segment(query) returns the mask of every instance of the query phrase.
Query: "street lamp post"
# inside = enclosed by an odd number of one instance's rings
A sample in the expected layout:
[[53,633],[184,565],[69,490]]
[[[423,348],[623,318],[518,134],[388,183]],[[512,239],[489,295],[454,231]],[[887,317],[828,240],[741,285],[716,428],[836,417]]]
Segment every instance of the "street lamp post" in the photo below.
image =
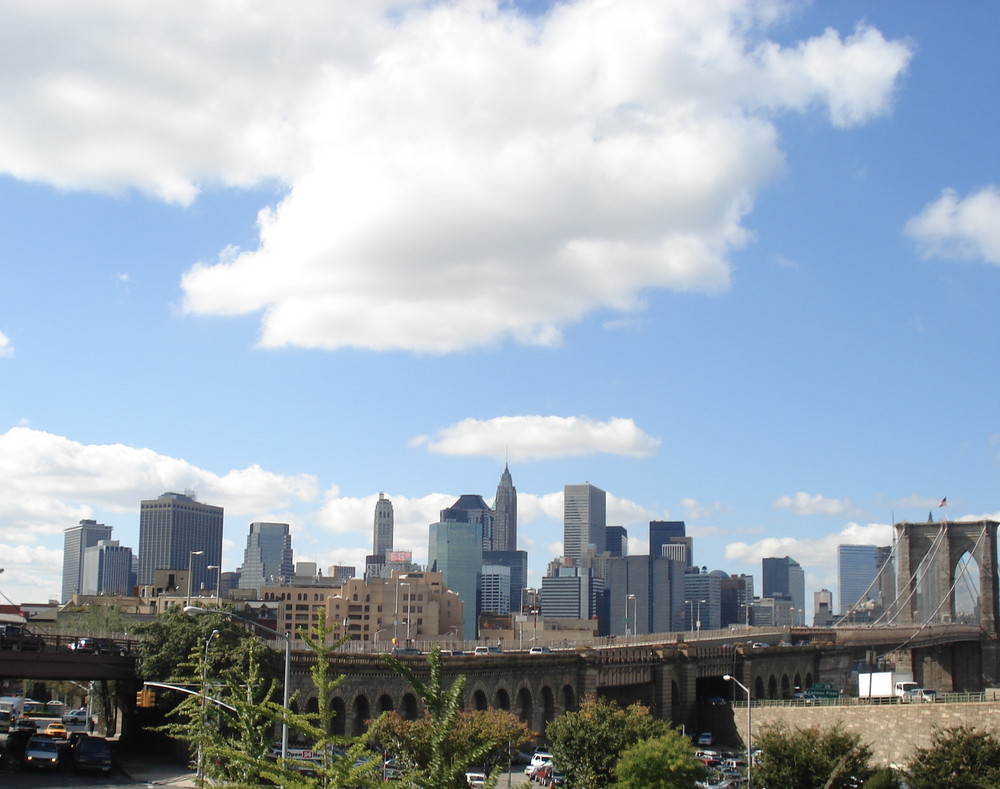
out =
[[184,608],[185,613],[196,615],[212,613],[226,616],[234,620],[244,622],[285,640],[284,676],[283,681],[283,704],[281,752],[282,759],[287,758],[289,726],[287,717],[289,708],[290,688],[291,654],[291,633],[286,631],[279,631],[244,617],[239,616],[234,613],[221,609],[211,611],[203,608],[189,605]]
[[[631,621],[631,635],[636,635],[637,631],[637,599],[635,593],[626,595],[625,628],[625,634],[627,637],[630,633],[629,625]],[[629,619],[628,608],[629,602],[631,602],[633,614],[631,620]]]
[[197,555],[203,555],[205,551],[201,550],[196,551],[190,551],[189,556],[187,595],[186,606],[191,606],[192,588],[192,579],[193,557]]
[[734,683],[745,691],[747,698],[747,733],[746,737],[747,779],[747,784],[748,788],[752,788],[752,723],[751,712],[752,704],[751,693],[749,687],[743,684],[733,676],[726,674],[723,679]]
[[207,691],[208,657],[209,647],[213,639],[218,638],[220,634],[218,630],[213,630],[205,642],[204,657],[202,668],[201,699],[201,712],[200,716],[201,730],[198,745],[196,778],[198,785],[202,785],[204,778],[204,746],[207,715]]
[[[217,606],[221,607],[221,573],[217,572],[214,590],[216,594],[212,596],[217,598]],[[209,565],[205,568],[209,572],[213,570],[217,571],[221,571],[221,567],[217,565]]]
[[696,629],[696,640],[700,640],[701,618],[700,613],[701,603],[707,603],[707,600],[698,600],[697,612]]

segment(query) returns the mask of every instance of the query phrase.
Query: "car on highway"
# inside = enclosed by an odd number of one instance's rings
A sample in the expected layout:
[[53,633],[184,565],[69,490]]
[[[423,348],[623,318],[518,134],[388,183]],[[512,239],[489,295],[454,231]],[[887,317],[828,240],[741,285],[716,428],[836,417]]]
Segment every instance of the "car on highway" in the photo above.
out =
[[486,776],[485,772],[471,771],[465,773],[466,782],[469,789],[481,789],[486,781]]
[[125,656],[128,652],[127,648],[107,638],[80,637],[70,642],[66,645],[69,650],[84,654],[113,655],[118,655]]
[[58,739],[67,739],[68,735],[68,731],[65,725],[60,722],[49,722],[42,733],[45,735]]
[[529,655],[545,654],[549,654],[553,651],[549,647],[545,646],[534,646],[529,649]]
[[22,651],[44,651],[44,639],[34,634],[24,625],[13,623],[0,624],[0,648]]
[[22,762],[25,768],[32,769],[54,769],[58,766],[59,758],[59,753],[56,741],[50,737],[36,734],[30,738],[26,746]]
[[109,743],[103,737],[85,736],[74,741],[72,748],[73,767],[78,772],[90,772],[94,771],[109,775],[112,769],[112,757]]
[[703,732],[698,735],[696,742],[696,745],[701,746],[711,746],[714,742],[714,734],[711,732]]
[[86,708],[79,708],[68,711],[62,715],[62,722],[67,725],[85,725],[88,721],[88,713]]

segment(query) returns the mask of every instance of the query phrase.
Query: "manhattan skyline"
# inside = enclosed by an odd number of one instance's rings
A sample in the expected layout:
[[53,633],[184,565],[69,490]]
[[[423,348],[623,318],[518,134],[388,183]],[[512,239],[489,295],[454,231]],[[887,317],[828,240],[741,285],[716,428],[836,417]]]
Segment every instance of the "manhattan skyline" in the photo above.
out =
[[239,567],[250,522],[289,523],[296,560],[364,567],[379,491],[394,502],[394,546],[426,564],[428,526],[462,494],[492,496],[507,462],[518,492],[518,548],[529,552],[529,586],[562,551],[563,486],[589,483],[607,492],[607,524],[628,528],[631,555],[644,553],[649,520],[686,521],[697,565],[760,577],[761,558],[792,556],[804,570],[806,590],[836,589],[837,544],[891,545],[892,522],[997,517],[1000,459],[994,314],[1000,274],[1000,106],[993,87],[1000,59],[991,36],[1000,22],[996,4],[738,3],[659,0],[321,4],[238,12],[224,3],[63,2],[0,5],[5,122],[0,132],[0,591],[20,603],[59,598],[64,530],[87,518],[114,527],[113,538],[138,550],[139,501],[183,490],[225,511],[222,566]]

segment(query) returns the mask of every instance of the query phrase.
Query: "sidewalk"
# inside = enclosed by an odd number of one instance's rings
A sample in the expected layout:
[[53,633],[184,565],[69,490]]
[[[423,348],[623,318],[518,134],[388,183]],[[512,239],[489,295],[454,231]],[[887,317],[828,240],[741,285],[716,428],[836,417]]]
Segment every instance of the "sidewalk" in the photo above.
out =
[[182,765],[159,759],[154,756],[149,759],[144,759],[140,756],[135,754],[128,754],[123,758],[119,758],[118,765],[131,779],[137,783],[149,786],[168,786],[183,789],[195,787],[195,772],[186,768]]

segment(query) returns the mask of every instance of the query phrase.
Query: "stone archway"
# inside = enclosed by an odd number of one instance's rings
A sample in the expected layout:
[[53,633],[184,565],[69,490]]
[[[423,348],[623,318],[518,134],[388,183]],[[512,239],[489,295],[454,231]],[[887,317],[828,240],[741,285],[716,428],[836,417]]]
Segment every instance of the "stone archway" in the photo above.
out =
[[768,679],[767,692],[767,699],[778,699],[777,690],[777,681],[774,675],[770,675]]
[[[979,567],[980,625],[986,636],[998,636],[1000,585],[997,573],[997,521],[982,520],[970,522],[895,523],[897,560],[896,621],[903,624],[955,621],[955,594],[956,570],[962,557],[968,553]],[[921,592],[918,599],[918,585]]]
[[487,710],[489,706],[485,692],[477,689],[473,695],[473,710],[480,711]]
[[503,710],[510,710],[510,698],[506,689],[502,688],[497,688],[494,699],[494,707]]
[[517,712],[519,719],[525,723],[530,727],[531,725],[533,710],[533,700],[530,692],[527,687],[522,687],[517,694]]
[[379,714],[394,711],[394,706],[391,697],[386,694],[382,694],[378,699],[377,703],[377,707]]
[[577,700],[575,688],[571,685],[566,684],[562,689],[563,705],[563,712],[576,711],[577,709]]
[[366,696],[362,695],[355,698],[354,707],[353,734],[357,736],[363,734],[367,729],[368,722],[371,718],[369,701]]
[[401,715],[405,720],[412,721],[418,719],[418,707],[417,700],[414,694],[410,693],[405,693],[402,699],[401,708]]
[[346,704],[343,699],[336,697],[331,702],[331,708],[333,715],[331,722],[331,734],[339,736],[347,736]]
[[556,711],[555,708],[555,698],[553,692],[550,687],[544,686],[541,691],[541,699],[542,703],[541,716],[541,733],[544,733],[548,723],[555,718]]

